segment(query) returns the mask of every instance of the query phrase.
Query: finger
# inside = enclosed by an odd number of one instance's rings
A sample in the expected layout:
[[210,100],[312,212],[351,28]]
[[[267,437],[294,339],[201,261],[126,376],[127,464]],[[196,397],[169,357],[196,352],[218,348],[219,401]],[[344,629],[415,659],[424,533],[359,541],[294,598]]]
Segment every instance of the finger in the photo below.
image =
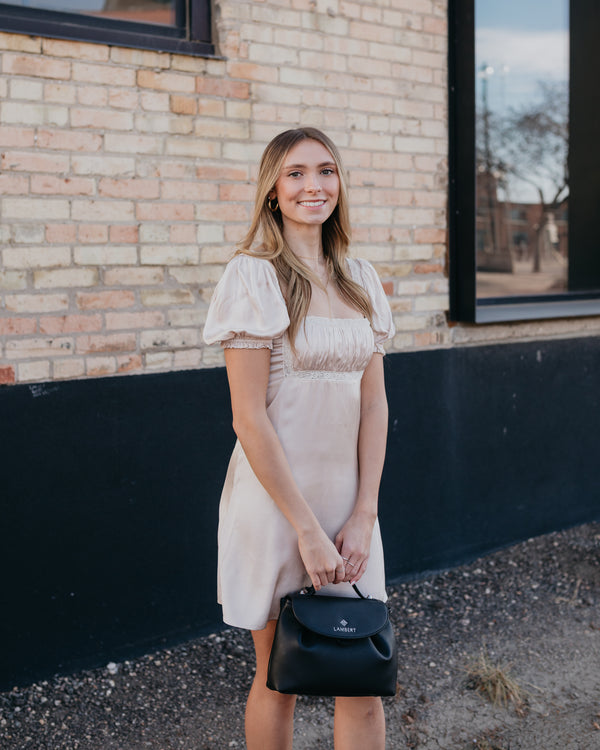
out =
[[339,583],[347,581],[347,570],[343,562],[336,568],[334,583]]
[[367,567],[368,558],[365,558],[358,567],[357,572],[353,576],[351,582],[353,584],[357,582],[363,576],[366,571]]

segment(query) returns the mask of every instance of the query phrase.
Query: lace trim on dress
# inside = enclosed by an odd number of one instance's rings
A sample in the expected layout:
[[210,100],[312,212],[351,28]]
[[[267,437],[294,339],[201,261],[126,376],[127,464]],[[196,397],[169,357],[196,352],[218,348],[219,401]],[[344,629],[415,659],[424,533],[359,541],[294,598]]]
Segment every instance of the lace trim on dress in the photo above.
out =
[[266,348],[272,350],[273,346],[272,340],[268,339],[261,339],[241,337],[234,337],[234,338],[222,341],[221,345],[225,348],[252,349],[259,349]]

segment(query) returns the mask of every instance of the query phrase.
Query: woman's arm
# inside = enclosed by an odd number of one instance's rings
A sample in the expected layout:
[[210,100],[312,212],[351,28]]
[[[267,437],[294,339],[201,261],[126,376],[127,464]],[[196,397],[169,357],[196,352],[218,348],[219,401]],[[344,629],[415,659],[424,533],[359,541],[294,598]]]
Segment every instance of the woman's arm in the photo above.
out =
[[388,410],[383,369],[383,355],[375,353],[363,374],[361,385],[361,412],[358,445],[359,481],[356,503],[352,515],[337,536],[335,542],[340,554],[353,565],[346,564],[346,575],[344,580],[354,582],[360,579],[366,570],[374,525],[377,517],[378,496],[385,455],[387,436]]
[[270,362],[270,350],[229,348],[224,351],[230,390],[234,430],[253,470],[258,479],[297,533],[300,553],[308,574],[317,590],[326,583],[344,581],[345,575],[343,560],[321,527],[300,491],[294,479],[288,462],[278,437],[266,411],[266,399]]

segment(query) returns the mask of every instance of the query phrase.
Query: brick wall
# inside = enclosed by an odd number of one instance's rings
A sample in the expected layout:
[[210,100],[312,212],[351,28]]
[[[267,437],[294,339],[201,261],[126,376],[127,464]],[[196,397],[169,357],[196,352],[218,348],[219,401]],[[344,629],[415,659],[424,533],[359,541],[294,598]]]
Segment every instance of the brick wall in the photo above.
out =
[[222,362],[222,352],[202,345],[201,330],[212,289],[251,215],[255,167],[266,142],[278,131],[301,124],[322,127],[340,146],[349,171],[355,254],[374,262],[389,294],[398,332],[390,349],[399,350],[527,337],[560,336],[599,331],[598,319],[482,327],[447,325],[448,287],[446,272],[447,129],[446,104],[447,44],[446,0],[273,0],[269,2],[222,0],[214,9],[218,58],[208,59],[0,33],[1,264],[0,269],[0,383],[29,382],[214,366]]

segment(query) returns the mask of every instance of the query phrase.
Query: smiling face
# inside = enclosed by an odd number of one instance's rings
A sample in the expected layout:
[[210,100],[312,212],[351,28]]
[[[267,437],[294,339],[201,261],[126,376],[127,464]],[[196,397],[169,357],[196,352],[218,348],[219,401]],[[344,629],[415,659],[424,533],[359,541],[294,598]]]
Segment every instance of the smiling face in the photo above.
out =
[[277,197],[285,229],[297,229],[311,225],[322,225],[332,214],[338,202],[340,187],[340,181],[336,164],[331,154],[326,147],[316,140],[304,139],[291,148],[284,159],[280,174],[269,197]]

